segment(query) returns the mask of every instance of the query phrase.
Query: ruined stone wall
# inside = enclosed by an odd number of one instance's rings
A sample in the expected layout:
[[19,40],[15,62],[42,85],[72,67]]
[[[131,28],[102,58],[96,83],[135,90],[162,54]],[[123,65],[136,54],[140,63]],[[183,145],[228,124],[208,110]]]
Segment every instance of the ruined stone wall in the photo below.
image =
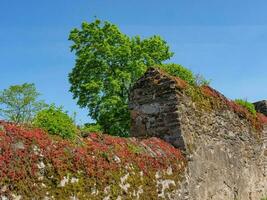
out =
[[267,101],[265,100],[261,101],[259,101],[254,103],[255,109],[259,112],[264,113],[262,114],[267,115]]
[[188,161],[187,171],[184,175],[185,179],[181,182],[182,186],[174,199],[207,200],[258,200],[263,197],[267,196],[266,145],[267,128],[260,129],[256,129],[247,118],[233,111],[229,106],[223,105],[217,106],[215,101],[210,103],[207,108],[200,106],[205,102],[198,98],[198,103],[194,95],[185,85],[183,81],[170,76],[159,70],[150,69],[136,84],[133,88],[130,97],[130,105],[132,121],[132,135],[138,137],[145,137],[156,136],[161,138],[179,148],[183,149]]
[[168,77],[163,77],[159,74],[156,73],[152,75],[151,73],[146,73],[143,78],[138,81],[135,85],[135,87],[132,91],[130,98],[130,105],[132,120],[131,128],[131,132],[132,136],[143,137],[149,137],[156,136],[163,139],[168,142],[172,144],[177,148],[184,149],[184,144],[181,135],[180,121],[178,119],[178,100],[175,86],[176,82]]

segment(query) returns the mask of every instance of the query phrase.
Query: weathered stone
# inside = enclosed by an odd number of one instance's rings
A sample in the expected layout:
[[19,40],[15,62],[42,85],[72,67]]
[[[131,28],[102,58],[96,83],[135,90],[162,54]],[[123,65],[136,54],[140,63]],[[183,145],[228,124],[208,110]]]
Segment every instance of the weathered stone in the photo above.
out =
[[256,111],[261,113],[267,116],[267,100],[262,100],[264,101],[259,101],[254,103],[254,104]]
[[[267,144],[267,127],[260,132],[255,130],[249,122],[243,117],[226,106],[222,107],[223,109],[204,110],[197,106],[193,99],[189,96],[180,88],[181,82],[159,70],[151,68],[145,74],[134,86],[130,94],[130,107],[132,120],[131,135],[137,137],[148,137],[157,136],[170,143],[176,147],[182,149],[187,156],[188,160],[188,166],[184,176],[187,178],[176,187],[180,188],[171,199],[184,200],[235,200],[258,200],[267,195],[267,158],[266,154]],[[256,103],[256,109],[262,113],[267,114],[267,103],[265,101],[260,103]],[[143,105],[152,105],[154,112],[148,112]],[[145,104],[141,99],[146,99]],[[138,92],[138,98],[134,95]],[[222,99],[224,96],[218,93]],[[158,105],[158,109],[153,106]]]
[[[177,119],[178,115],[177,111],[178,109],[176,102],[177,102],[177,96],[175,90],[175,81],[171,79],[170,80],[167,76],[163,76],[155,70],[151,70],[142,77],[135,85],[130,95],[130,103],[131,115],[132,121],[131,132],[133,136],[142,137],[146,137],[155,135],[171,143],[175,146],[179,148],[184,149],[183,140],[177,141],[181,138],[177,135],[177,131],[179,134],[179,124]],[[156,88],[154,84],[158,86]],[[144,103],[144,98],[146,100]]]
[[153,104],[146,104],[142,105],[140,109],[145,113],[148,114],[158,114],[160,109],[159,108],[159,104],[157,103]]
[[16,150],[21,150],[25,149],[25,147],[23,143],[23,142],[20,141],[16,143],[11,146]]

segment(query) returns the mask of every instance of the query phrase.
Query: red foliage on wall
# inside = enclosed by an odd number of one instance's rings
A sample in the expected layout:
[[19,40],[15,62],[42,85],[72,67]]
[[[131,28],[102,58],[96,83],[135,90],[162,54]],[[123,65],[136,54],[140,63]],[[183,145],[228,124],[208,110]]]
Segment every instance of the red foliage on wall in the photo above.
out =
[[228,99],[219,92],[212,88],[208,86],[202,86],[201,89],[202,93],[207,96],[212,97],[218,100],[224,104],[229,108],[239,115],[241,117],[246,118],[258,129],[262,129],[263,124],[267,124],[267,117],[262,114],[258,113],[256,114],[258,115],[254,116],[244,107],[231,100]]
[[0,181],[13,182],[18,180],[31,179],[37,179],[40,174],[41,167],[39,162],[43,162],[45,166],[61,177],[68,172],[75,173],[80,170],[87,176],[100,178],[105,176],[106,172],[111,171],[115,171],[120,168],[130,165],[137,167],[145,173],[149,171],[164,169],[170,166],[174,169],[181,171],[185,164],[185,160],[180,151],[167,143],[157,138],[152,138],[140,141],[134,138],[129,139],[94,133],[90,134],[87,138],[81,138],[75,142],[52,137],[46,133],[39,129],[34,129],[20,126],[10,123],[0,121]]
[[257,117],[259,121],[263,124],[267,124],[267,116],[265,116],[265,115],[261,113],[257,113]]

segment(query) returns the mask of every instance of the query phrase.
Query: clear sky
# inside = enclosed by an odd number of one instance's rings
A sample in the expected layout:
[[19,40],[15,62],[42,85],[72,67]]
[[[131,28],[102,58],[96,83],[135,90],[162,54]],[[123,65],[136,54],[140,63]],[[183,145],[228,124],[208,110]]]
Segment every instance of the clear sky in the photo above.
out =
[[131,35],[139,35],[146,37],[156,34],[161,35],[168,43],[175,54],[171,61],[184,65],[196,73],[201,73],[208,79],[212,79],[211,85],[229,98],[247,98],[250,102],[267,98],[267,0],[261,0],[122,0],[0,0],[0,90],[4,89],[13,84],[21,84],[25,82],[35,83],[38,90],[46,102],[64,106],[70,113],[77,111],[77,122],[81,123],[89,121],[86,110],[80,110],[69,91],[68,74],[74,65],[75,57],[70,51],[68,37],[70,30],[75,27],[79,27],[82,21],[92,21],[96,15],[100,19],[109,21],[119,26],[124,33]]

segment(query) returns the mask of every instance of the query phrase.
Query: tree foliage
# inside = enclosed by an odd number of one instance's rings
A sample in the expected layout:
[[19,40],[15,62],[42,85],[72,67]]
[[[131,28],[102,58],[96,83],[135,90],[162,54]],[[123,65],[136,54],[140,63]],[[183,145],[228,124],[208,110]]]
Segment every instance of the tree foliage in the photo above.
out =
[[47,105],[43,102],[45,101],[38,100],[39,95],[40,95],[37,91],[34,84],[25,83],[21,85],[13,85],[6,89],[2,90],[4,91],[0,91],[0,115],[6,120],[11,121],[17,123],[30,123],[36,113],[45,107]]
[[67,138],[71,139],[74,138],[77,132],[77,128],[73,121],[73,119],[66,113],[68,112],[63,111],[62,107],[57,107],[54,105],[50,105],[49,107],[37,113],[37,114],[33,121],[33,125],[42,129],[46,131],[52,135],[58,135],[62,137],[63,138]]
[[70,90],[73,94],[73,97],[78,100],[78,105],[88,108],[90,116],[100,124],[104,131],[111,134],[124,136],[128,135],[130,120],[128,105],[128,97],[129,89],[136,80],[144,73],[148,66],[158,65],[169,58],[173,55],[170,51],[168,46],[165,41],[158,36],[154,36],[144,39],[138,36],[130,37],[120,31],[117,26],[108,22],[102,22],[98,19],[91,23],[82,23],[81,29],[73,29],[70,34],[69,38],[73,43],[70,49],[76,53],[76,64],[69,76],[69,80],[71,84]]

